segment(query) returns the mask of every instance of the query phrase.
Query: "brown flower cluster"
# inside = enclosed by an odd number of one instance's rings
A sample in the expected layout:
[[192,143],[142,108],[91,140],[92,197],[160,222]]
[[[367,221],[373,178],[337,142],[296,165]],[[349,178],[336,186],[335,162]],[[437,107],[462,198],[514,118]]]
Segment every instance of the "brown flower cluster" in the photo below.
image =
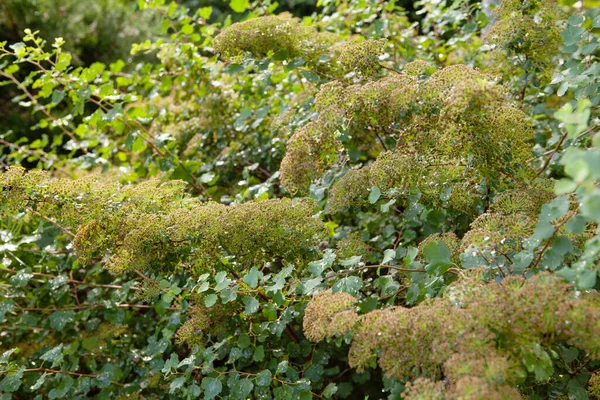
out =
[[303,326],[305,336],[313,342],[317,342],[340,333],[344,333],[347,329],[351,329],[359,316],[353,308],[357,300],[351,295],[343,292],[333,293],[329,291],[325,291],[317,294],[312,298],[305,310]]
[[[449,286],[443,297],[429,300],[414,308],[394,307],[349,317],[345,314],[353,301],[350,295],[344,296],[343,301],[329,301],[330,294],[317,296],[309,304],[303,321],[308,340],[319,341],[342,332],[353,331],[353,339],[349,353],[349,365],[360,370],[378,365],[391,377],[412,381],[407,392],[410,398],[439,398],[462,399],[480,398],[481,394],[493,399],[508,399],[521,398],[516,388],[533,370],[529,362],[541,363],[549,372],[553,368],[551,358],[548,353],[553,346],[561,345],[578,347],[591,359],[600,358],[600,339],[597,334],[600,327],[600,303],[595,295],[574,292],[569,285],[549,274],[541,274],[527,280],[520,277],[508,277],[501,283],[482,281],[479,270]],[[336,319],[336,312],[343,315]]]

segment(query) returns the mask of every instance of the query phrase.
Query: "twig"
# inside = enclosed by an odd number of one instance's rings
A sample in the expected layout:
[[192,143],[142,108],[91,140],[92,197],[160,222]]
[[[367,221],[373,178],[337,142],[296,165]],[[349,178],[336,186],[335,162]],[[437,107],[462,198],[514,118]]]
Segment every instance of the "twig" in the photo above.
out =
[[553,157],[562,145],[566,138],[568,134],[568,132],[564,132],[559,141],[549,156],[544,163],[540,170],[536,173],[536,178],[540,176],[546,169],[550,163]]
[[[45,368],[34,368],[26,369],[22,372],[32,373],[30,372],[40,372],[56,374],[61,374],[82,377],[96,378],[100,375],[95,374],[77,373],[79,372],[64,371]],[[127,385],[112,381],[111,382],[112,384],[123,387]],[[16,372],[18,371],[6,370],[4,371],[0,371],[0,374],[4,374],[10,372]]]
[[378,64],[379,66],[385,69],[401,75],[405,75],[405,73],[394,68],[383,65],[385,64],[379,63]]
[[366,265],[352,270],[344,271],[327,276],[326,279],[330,279],[335,277],[349,275],[358,271],[366,269],[379,268],[386,268],[409,273],[414,272],[427,273],[426,269],[412,269],[393,266],[387,265]]
[[[82,305],[78,306],[59,308],[49,308],[27,307],[17,307],[15,308],[21,311],[36,311],[45,312],[66,311],[81,310],[86,309],[111,308],[104,305]],[[116,303],[114,307],[121,308],[128,308],[147,309],[151,309],[155,307],[151,305],[140,304],[136,304]],[[174,311],[179,309],[176,307],[170,307],[166,309]]]
[[[56,122],[56,118],[35,98],[20,81],[13,76],[14,75],[3,73],[5,72],[0,71],[0,75],[10,80],[17,85],[17,86],[30,100],[34,104],[38,105],[40,110],[50,119]],[[68,136],[76,143],[79,143],[73,133],[68,130],[63,126],[59,124],[56,125]],[[88,153],[87,148],[81,148],[84,153]]]
[[74,238],[76,235],[68,229],[52,219],[43,215],[37,211],[30,207],[27,207],[27,210],[32,212],[36,215],[49,222],[57,227],[64,233]]
[[[78,285],[83,285],[91,287],[107,288],[116,289],[121,289],[124,287],[121,285],[102,284],[94,283],[88,283],[84,281],[80,281],[75,279],[70,279],[66,282],[71,283]],[[49,278],[56,278],[56,276],[51,274],[42,273],[34,272],[30,272],[31,275]],[[13,269],[4,268],[0,269],[0,273],[3,272],[17,273],[18,271]],[[133,290],[139,290],[135,287],[129,288]]]
[[543,256],[555,237],[559,229],[567,222],[576,214],[577,210],[572,210],[559,224],[555,226],[554,231],[552,235],[548,240],[540,252],[534,264],[524,270],[523,275],[527,270],[537,268],[540,263]]

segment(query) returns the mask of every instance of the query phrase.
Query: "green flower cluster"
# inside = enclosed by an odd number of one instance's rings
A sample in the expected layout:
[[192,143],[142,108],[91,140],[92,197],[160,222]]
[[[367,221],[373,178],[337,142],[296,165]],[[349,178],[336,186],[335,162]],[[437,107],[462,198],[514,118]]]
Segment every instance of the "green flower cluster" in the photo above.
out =
[[194,297],[191,305],[186,313],[188,318],[180,327],[175,334],[175,342],[181,344],[185,343],[190,346],[197,345],[204,345],[206,342],[205,335],[212,335],[219,336],[226,333],[228,323],[230,323],[235,315],[239,313],[239,310],[235,308],[234,303],[222,304],[217,304],[209,308],[204,305],[202,297]]
[[[507,99],[504,88],[496,83],[492,77],[464,65],[456,65],[439,70],[427,78],[427,66],[420,62],[405,67],[411,74],[399,74],[363,84],[346,85],[337,80],[322,86],[315,103],[322,116],[310,124],[311,136],[299,129],[293,136],[281,170],[283,184],[293,193],[306,191],[311,181],[337,161],[335,129],[340,126],[329,123],[332,115],[343,121],[352,145],[369,151],[374,156],[380,153],[375,162],[359,170],[354,169],[333,186],[330,197],[330,209],[337,212],[347,206],[362,206],[367,188],[377,185],[383,192],[395,187],[405,194],[416,188],[421,192],[423,201],[460,210],[474,209],[473,203],[484,196],[476,189],[483,182],[496,187],[509,176],[524,168],[530,155],[530,141],[533,135],[526,114],[511,106]],[[395,151],[384,151],[383,142],[391,137],[396,140]],[[327,163],[320,161],[326,156]]]
[[322,56],[326,57],[331,52],[332,48],[340,39],[337,35],[326,32],[319,32],[312,27],[304,26],[296,19],[287,14],[282,14],[275,16],[268,16],[256,18],[233,24],[228,27],[215,37],[213,43],[215,51],[226,61],[238,60],[248,53],[257,58],[263,58],[278,52],[285,52],[285,58],[292,59],[300,57],[313,64],[317,63]]
[[540,180],[529,186],[518,187],[499,194],[495,198],[487,212],[477,217],[471,224],[470,230],[463,236],[460,248],[461,252],[474,245],[480,248],[488,248],[505,253],[521,250],[523,240],[531,236],[535,230],[537,218],[543,205],[551,201],[554,197],[552,184],[548,181]]
[[325,293],[317,296],[308,304],[304,319],[304,329],[309,340],[320,341],[341,333],[351,332],[353,338],[349,353],[349,364],[359,370],[374,366],[375,361],[390,377],[413,381],[408,390],[411,399],[426,398],[449,399],[472,398],[483,393],[494,399],[513,399],[521,397],[516,387],[532,373],[538,381],[546,379],[553,374],[552,348],[559,345],[571,346],[584,350],[590,359],[600,358],[600,339],[597,334],[600,327],[600,309],[597,296],[572,291],[569,285],[549,274],[541,274],[529,279],[518,277],[507,277],[502,283],[486,282],[481,279],[483,271],[475,270],[471,274],[447,287],[443,297],[429,300],[414,308],[392,307],[359,315],[351,308],[355,301],[350,295]]
[[368,77],[376,75],[380,69],[379,65],[378,58],[383,52],[383,48],[387,44],[385,39],[374,40],[372,39],[357,43],[348,43],[342,47],[339,56],[337,60],[341,67],[344,73],[349,73],[354,72],[364,77]]
[[521,66],[530,63],[536,69],[541,72],[540,76],[546,79],[550,78],[553,66],[553,59],[558,53],[562,44],[561,36],[563,13],[552,0],[503,0],[494,11],[496,21],[488,33],[486,39],[490,43],[496,46],[494,59],[500,70],[504,73],[514,73],[510,67],[512,63],[507,61],[510,56],[515,58],[515,64]]
[[379,69],[378,57],[383,53],[383,49],[386,43],[386,39],[359,41],[355,38],[345,39],[335,34],[325,31],[319,31],[312,27],[302,25],[300,21],[287,14],[260,17],[233,24],[228,27],[215,37],[213,43],[215,52],[225,61],[238,61],[248,54],[260,59],[277,54],[277,58],[291,60],[302,59],[304,63],[322,73],[326,73],[340,78],[346,74],[351,73],[364,78],[374,76]]
[[319,118],[296,130],[288,142],[286,154],[280,165],[281,181],[290,193],[305,193],[312,180],[316,179],[322,175],[327,169],[333,165],[338,158],[342,146],[337,137],[338,128],[342,123],[339,112],[332,108],[321,114]]
[[213,267],[225,256],[241,268],[276,260],[304,264],[311,254],[316,254],[315,246],[327,236],[327,230],[321,221],[313,217],[315,202],[309,199],[275,199],[238,204],[230,206],[212,202],[204,203],[185,195],[182,182],[172,181],[165,183],[149,181],[135,185],[121,186],[109,179],[103,180],[94,175],[75,180],[50,178],[47,174],[36,172],[25,173],[22,168],[12,168],[0,177],[1,196],[7,212],[14,213],[24,210],[31,210],[62,225],[67,229],[76,229],[73,245],[77,252],[78,259],[84,264],[105,260],[108,268],[118,271],[140,268],[165,269],[182,266],[196,273]]

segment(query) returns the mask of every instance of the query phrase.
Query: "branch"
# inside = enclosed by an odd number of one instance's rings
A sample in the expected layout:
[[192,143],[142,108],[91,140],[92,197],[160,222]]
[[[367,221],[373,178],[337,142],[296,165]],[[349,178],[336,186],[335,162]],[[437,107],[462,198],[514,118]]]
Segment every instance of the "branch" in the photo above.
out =
[[[26,369],[22,372],[32,373],[30,372],[41,372],[53,374],[59,374],[75,376],[82,377],[96,378],[100,375],[94,374],[90,374],[74,372],[58,370],[44,368],[36,368]],[[111,382],[112,384],[123,387],[127,385],[112,381]],[[4,374],[10,372],[14,372],[16,371],[6,370],[4,371],[0,371],[0,374]]]
[[[70,279],[66,282],[71,283],[78,285],[85,285],[91,287],[107,288],[116,289],[121,289],[124,287],[121,285],[102,284],[94,283],[88,283],[84,281],[81,281],[73,279]],[[51,274],[42,273],[34,272],[30,272],[33,276],[37,276],[49,278],[56,278],[56,276]],[[0,271],[1,272],[6,272],[15,273],[20,272],[13,269],[3,268]],[[130,289],[134,290],[138,290],[138,287],[131,287]]]
[[[4,73],[5,72],[0,71],[0,75],[10,80],[17,85],[17,86],[30,100],[34,104],[39,105],[40,109],[47,117],[53,121],[56,121],[56,118],[40,103],[37,100],[18,79],[16,79],[13,75]],[[76,143],[79,143],[74,134],[61,125],[59,123],[57,126],[68,136]],[[81,149],[84,153],[88,153],[86,148],[81,147]]]
[[[81,305],[83,306],[78,306],[59,308],[49,308],[27,307],[17,307],[15,308],[21,311],[35,311],[44,312],[67,311],[104,308],[108,309],[110,308],[103,305]],[[152,309],[155,307],[151,305],[140,304],[136,304],[116,303],[114,307],[121,308],[127,308],[148,309]],[[178,307],[170,307],[166,309],[174,311],[179,309],[177,308]]]
[[410,273],[412,272],[427,273],[426,269],[411,269],[393,266],[387,265],[366,265],[350,271],[345,271],[333,274],[326,277],[326,279],[330,279],[335,277],[349,275],[355,272],[366,269],[379,268],[385,268],[392,269],[398,271]]
[[393,72],[401,75],[405,75],[405,73],[394,68],[383,65],[385,64],[379,63],[378,64],[380,67]]
[[524,270],[523,274],[525,274],[525,271],[536,268],[538,267],[545,252],[553,241],[559,229],[567,222],[576,214],[577,210],[572,210],[557,226],[556,224],[554,231],[552,235],[548,240],[540,252],[534,264]]
[[553,157],[562,145],[566,138],[568,134],[568,132],[564,132],[557,144],[544,163],[540,170],[536,173],[536,178],[540,176],[546,169],[550,163]]
[[43,215],[37,211],[30,207],[27,207],[27,210],[32,212],[36,215],[49,222],[57,227],[64,233],[74,238],[76,235],[68,229],[52,219]]

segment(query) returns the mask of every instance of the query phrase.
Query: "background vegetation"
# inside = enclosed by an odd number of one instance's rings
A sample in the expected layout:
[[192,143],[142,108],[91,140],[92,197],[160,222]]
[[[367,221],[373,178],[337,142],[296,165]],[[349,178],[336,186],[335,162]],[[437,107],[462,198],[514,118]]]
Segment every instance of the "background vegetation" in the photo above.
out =
[[502,0],[491,14],[481,3],[461,1],[401,3],[365,0],[304,2],[170,2],[159,0],[83,2],[9,1],[0,4],[0,114],[1,211],[0,230],[0,399],[51,398],[213,398],[583,399],[600,397],[600,298],[598,294],[600,195],[599,77],[600,7],[593,1]]

